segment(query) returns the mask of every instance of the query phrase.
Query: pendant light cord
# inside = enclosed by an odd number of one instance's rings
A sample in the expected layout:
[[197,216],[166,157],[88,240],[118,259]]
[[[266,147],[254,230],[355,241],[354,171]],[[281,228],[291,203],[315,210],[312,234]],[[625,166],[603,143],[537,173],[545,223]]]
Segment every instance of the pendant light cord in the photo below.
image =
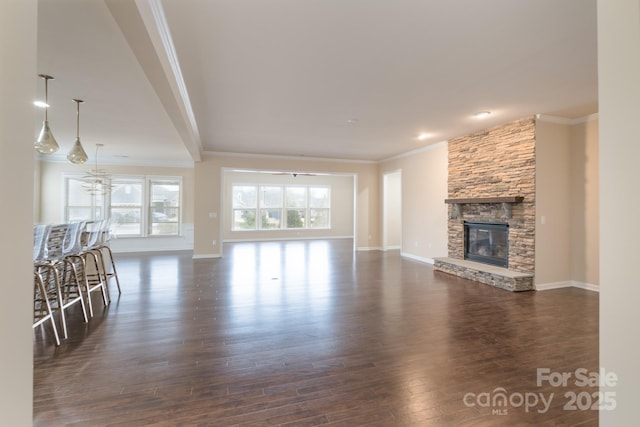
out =
[[45,122],[48,121],[48,82],[49,78],[45,77],[44,76],[45,84]]
[[77,134],[77,138],[79,138],[79,108],[80,102],[84,102],[83,101],[78,99],[74,99],[77,105],[76,114],[77,112],[76,128]]

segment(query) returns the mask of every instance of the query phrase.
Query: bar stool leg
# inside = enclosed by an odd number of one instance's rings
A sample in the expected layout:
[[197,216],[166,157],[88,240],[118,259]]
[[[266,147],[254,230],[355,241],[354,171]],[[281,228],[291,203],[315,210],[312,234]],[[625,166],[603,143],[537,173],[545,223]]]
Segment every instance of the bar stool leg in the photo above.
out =
[[103,261],[105,274],[106,278],[115,278],[115,279],[119,294],[121,294],[121,289],[113,255],[111,250],[109,246],[104,246],[99,249],[107,251],[111,266],[111,272],[108,271],[108,269],[103,253]]
[[[49,319],[51,326],[57,347],[60,345],[60,341],[56,325],[53,314],[53,311],[41,276],[38,272],[34,272],[34,277],[36,286],[34,290],[34,310],[38,310],[41,312],[44,310],[46,314],[43,315],[39,313],[37,314],[38,320],[33,325],[34,328]],[[44,302],[44,308],[35,306],[38,302],[42,305]],[[36,297],[38,292],[40,294],[40,298]]]

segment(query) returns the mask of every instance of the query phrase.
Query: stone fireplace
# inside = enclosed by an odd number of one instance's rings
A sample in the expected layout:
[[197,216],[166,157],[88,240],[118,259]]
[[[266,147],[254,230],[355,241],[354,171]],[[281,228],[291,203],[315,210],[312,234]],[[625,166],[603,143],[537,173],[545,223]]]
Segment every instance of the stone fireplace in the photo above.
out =
[[[531,117],[463,137],[450,140],[448,146],[448,199],[444,201],[449,205],[448,234],[448,257],[435,258],[435,269],[512,291],[531,290],[533,286],[535,247],[535,119]],[[477,258],[465,256],[465,249],[468,245],[468,239],[465,235],[465,225],[474,224],[500,224],[509,228],[506,237],[506,262],[479,263]],[[492,234],[485,230],[481,235],[487,236]],[[483,252],[487,250],[476,248],[475,252]]]

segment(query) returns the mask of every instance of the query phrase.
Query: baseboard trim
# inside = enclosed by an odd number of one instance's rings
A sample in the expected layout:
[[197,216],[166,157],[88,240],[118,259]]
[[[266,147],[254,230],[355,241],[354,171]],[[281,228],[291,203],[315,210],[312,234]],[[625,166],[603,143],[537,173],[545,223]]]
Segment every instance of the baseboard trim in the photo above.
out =
[[552,282],[551,283],[537,284],[535,286],[535,290],[539,291],[543,291],[570,287],[574,287],[591,291],[600,293],[599,285],[582,282],[573,280],[568,281]]
[[345,239],[353,239],[353,236],[293,236],[289,237],[260,238],[240,239],[224,239],[222,243],[236,243],[259,242],[282,241],[290,241],[313,240],[322,240]]
[[171,246],[170,245],[166,246],[161,245],[151,246],[129,247],[114,247],[114,245],[111,245],[111,249],[113,253],[122,254],[132,253],[161,252],[176,252],[193,251],[193,246],[183,246],[179,245]]
[[192,259],[203,259],[220,258],[221,256],[220,252],[215,254],[203,254],[193,255]]
[[372,251],[377,250],[375,251],[380,251],[383,249],[380,247],[359,247],[355,250],[358,251]]
[[426,258],[417,256],[409,253],[403,252],[401,252],[401,256],[407,258],[417,261],[433,265],[435,261],[431,258]]
[[147,253],[178,253],[193,252],[193,248],[189,248],[155,247],[150,248],[120,248],[116,250],[112,249],[112,253],[120,255],[134,254]]
[[553,282],[541,284],[535,284],[535,290],[540,291],[541,291],[564,288],[571,287],[573,286],[572,281],[562,281],[558,282]]
[[595,292],[600,292],[600,288],[598,284],[593,284],[582,282],[576,281],[572,281],[572,285],[575,287]]

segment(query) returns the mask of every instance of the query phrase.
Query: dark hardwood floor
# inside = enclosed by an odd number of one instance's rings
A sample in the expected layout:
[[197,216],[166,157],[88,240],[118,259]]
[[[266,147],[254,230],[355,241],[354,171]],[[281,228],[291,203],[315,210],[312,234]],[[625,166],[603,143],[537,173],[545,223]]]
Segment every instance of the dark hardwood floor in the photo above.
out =
[[[575,371],[581,367],[592,373],[598,370],[598,293],[572,288],[538,292],[512,293],[436,272],[429,265],[401,258],[398,252],[352,252],[351,240],[227,244],[224,259],[192,260],[190,253],[117,256],[116,260],[123,291],[120,297],[112,283],[112,304],[105,309],[98,295],[94,295],[95,316],[85,325],[79,311],[70,313],[69,338],[56,348],[46,325],[34,330],[34,426],[169,425],[243,426],[446,426],[597,425],[599,411],[583,408],[597,402],[597,388],[577,385]],[[537,368],[548,368],[550,373],[571,373],[567,386],[537,385]]]

